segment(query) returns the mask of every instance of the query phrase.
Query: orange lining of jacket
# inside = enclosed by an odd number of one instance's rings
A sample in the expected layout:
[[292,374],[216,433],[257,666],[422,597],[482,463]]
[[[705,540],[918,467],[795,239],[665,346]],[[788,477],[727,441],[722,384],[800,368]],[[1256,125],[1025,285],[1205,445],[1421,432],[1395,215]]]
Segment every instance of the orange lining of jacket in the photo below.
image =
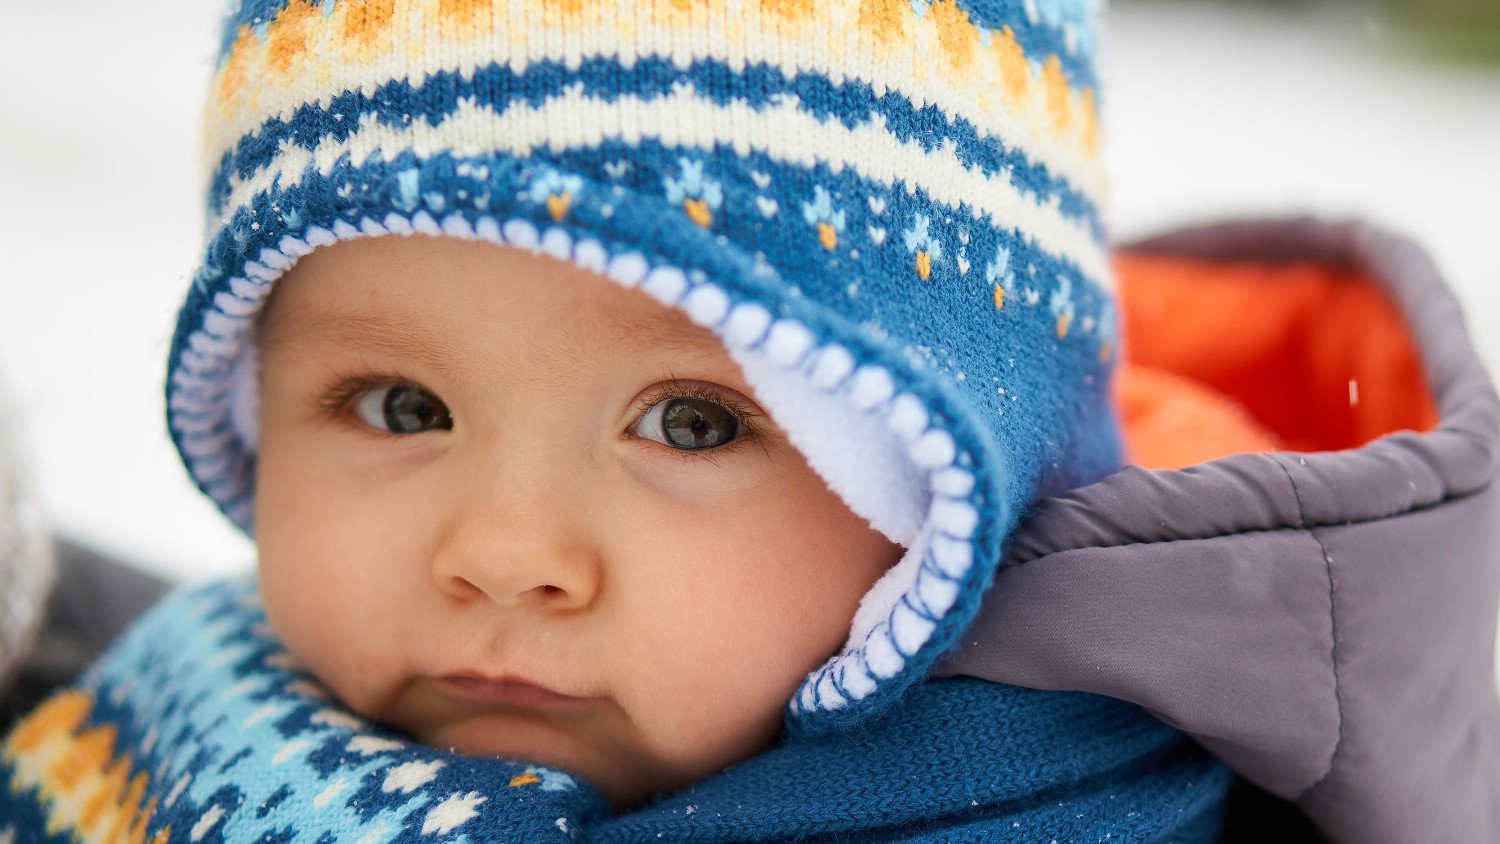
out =
[[1153,469],[1179,468],[1244,451],[1353,449],[1396,429],[1431,430],[1439,419],[1406,322],[1381,287],[1354,273],[1321,263],[1237,263],[1121,252],[1113,256],[1118,279],[1124,355],[1116,375],[1115,390],[1129,462]]

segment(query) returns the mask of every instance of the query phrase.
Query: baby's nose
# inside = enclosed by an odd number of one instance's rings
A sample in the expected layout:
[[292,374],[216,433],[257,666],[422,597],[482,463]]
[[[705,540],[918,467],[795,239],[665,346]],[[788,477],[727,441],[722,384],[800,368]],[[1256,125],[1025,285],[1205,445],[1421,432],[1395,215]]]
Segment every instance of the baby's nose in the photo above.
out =
[[602,564],[598,551],[587,539],[571,530],[569,518],[545,517],[534,512],[469,512],[459,517],[434,552],[431,566],[434,583],[441,592],[459,601],[486,600],[499,607],[575,611],[591,607],[597,596],[602,578]]

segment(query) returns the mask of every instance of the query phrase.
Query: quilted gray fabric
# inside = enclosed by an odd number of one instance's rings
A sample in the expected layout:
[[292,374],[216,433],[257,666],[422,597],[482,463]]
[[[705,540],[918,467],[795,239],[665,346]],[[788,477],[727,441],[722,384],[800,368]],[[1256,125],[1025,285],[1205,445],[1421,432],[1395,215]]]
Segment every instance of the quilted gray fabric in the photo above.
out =
[[1383,286],[1409,325],[1441,420],[1433,431],[1396,431],[1356,449],[1315,452],[1240,453],[1173,472],[1129,467],[1096,483],[1045,501],[1015,535],[979,618],[939,673],[967,675],[1039,688],[1089,690],[1136,702],[1189,733],[1260,788],[1294,804],[1334,843],[1500,842],[1500,705],[1494,684],[1496,612],[1500,575],[1500,398],[1471,344],[1460,307],[1420,246],[1369,225],[1309,220],[1238,222],[1178,232],[1130,248],[1226,261],[1316,260],[1355,270]]

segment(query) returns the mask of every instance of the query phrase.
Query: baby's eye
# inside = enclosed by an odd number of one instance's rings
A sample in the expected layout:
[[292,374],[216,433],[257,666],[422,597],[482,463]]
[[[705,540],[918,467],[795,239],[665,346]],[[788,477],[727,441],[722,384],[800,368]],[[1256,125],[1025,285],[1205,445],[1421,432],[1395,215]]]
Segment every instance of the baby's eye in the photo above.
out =
[[711,399],[695,396],[673,396],[655,402],[643,415],[633,430],[637,436],[658,441],[677,449],[695,451],[711,449],[732,441],[739,434],[741,423],[739,417],[725,405]]
[[365,423],[372,427],[396,434],[409,434],[439,429],[452,430],[453,423],[448,409],[441,399],[421,386],[411,383],[399,383],[367,390],[354,402],[354,413]]

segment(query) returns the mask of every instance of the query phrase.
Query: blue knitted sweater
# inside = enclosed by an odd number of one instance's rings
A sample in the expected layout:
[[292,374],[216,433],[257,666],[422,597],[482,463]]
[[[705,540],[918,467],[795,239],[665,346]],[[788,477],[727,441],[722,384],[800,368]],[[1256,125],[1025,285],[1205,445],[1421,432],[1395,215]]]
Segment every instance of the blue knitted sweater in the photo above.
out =
[[1131,705],[1091,694],[1037,691],[965,678],[919,684],[881,716],[839,733],[787,738],[776,747],[665,798],[614,814],[592,785],[562,771],[495,758],[465,756],[418,744],[353,715],[293,664],[268,628],[252,578],[181,588],[135,625],[75,687],[61,692],[28,717],[5,741],[0,769],[0,833],[7,841],[360,842],[927,841],[1190,842],[1215,840],[1229,772],[1185,737]]

